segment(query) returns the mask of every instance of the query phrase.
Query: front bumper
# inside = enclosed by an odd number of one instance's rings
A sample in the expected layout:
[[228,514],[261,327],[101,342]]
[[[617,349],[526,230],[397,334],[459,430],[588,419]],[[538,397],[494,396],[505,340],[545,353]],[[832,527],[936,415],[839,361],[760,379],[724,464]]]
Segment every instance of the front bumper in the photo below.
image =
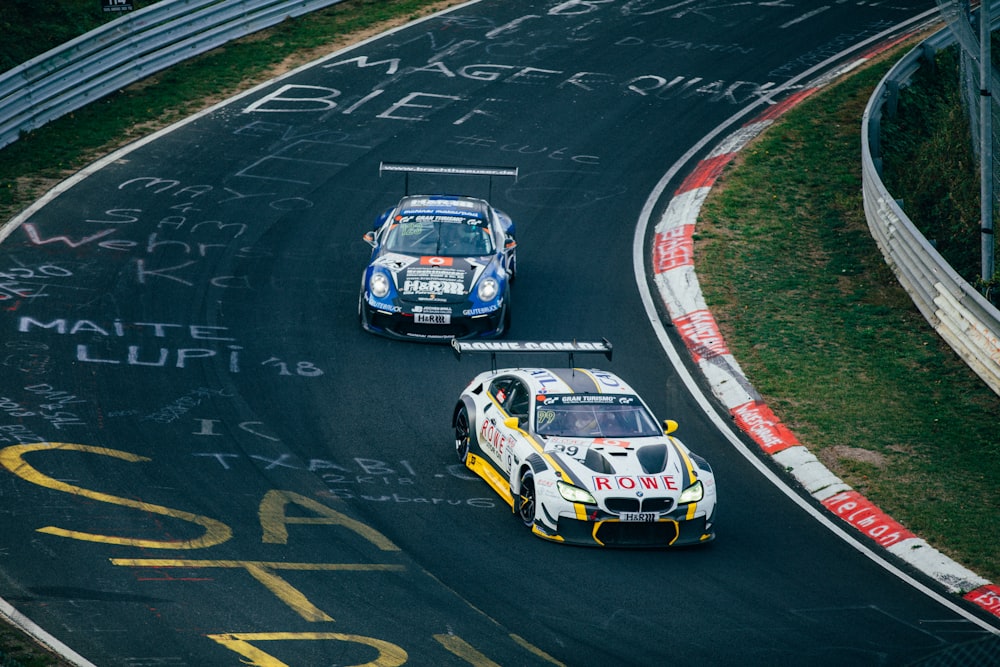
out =
[[506,305],[492,313],[474,317],[463,315],[458,307],[453,310],[448,324],[427,324],[417,323],[412,313],[397,312],[391,313],[375,309],[362,300],[361,309],[361,325],[366,331],[395,339],[420,340],[431,342],[449,342],[452,338],[465,339],[495,338],[505,334],[505,313]]
[[532,533],[542,538],[574,545],[628,548],[655,548],[689,546],[707,543],[715,539],[715,535],[706,516],[680,520],[667,519],[651,522],[624,522],[617,519],[578,519],[563,515],[557,518],[554,529],[537,520]]

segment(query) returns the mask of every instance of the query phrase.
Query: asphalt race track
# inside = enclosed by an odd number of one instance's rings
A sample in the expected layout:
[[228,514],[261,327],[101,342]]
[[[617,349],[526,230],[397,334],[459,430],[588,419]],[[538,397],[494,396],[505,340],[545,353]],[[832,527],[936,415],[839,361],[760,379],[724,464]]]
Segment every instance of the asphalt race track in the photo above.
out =
[[[845,3],[631,0],[551,1],[487,0],[462,6],[328,57],[111,157],[29,212],[0,246],[3,309],[0,390],[0,596],[90,664],[115,666],[522,665],[754,665],[933,664],[990,632],[917,589],[816,522],[723,439],[677,377],[650,326],[633,278],[632,239],[641,208],[664,173],[700,139],[743,108],[795,92],[783,85],[810,68],[933,7],[931,0]],[[391,341],[362,333],[357,322],[358,286],[369,248],[360,237],[404,189],[400,174],[378,174],[381,161],[517,166],[519,178],[493,180],[491,201],[516,219],[519,249],[511,339],[610,339],[614,361],[592,360],[628,379],[663,417],[680,421],[679,437],[712,463],[720,484],[719,538],[707,547],[673,551],[626,551],[565,547],[530,537],[490,489],[456,463],[449,419],[457,395],[489,358],[455,358],[448,347]],[[410,189],[488,195],[490,183],[446,176],[417,176]]]

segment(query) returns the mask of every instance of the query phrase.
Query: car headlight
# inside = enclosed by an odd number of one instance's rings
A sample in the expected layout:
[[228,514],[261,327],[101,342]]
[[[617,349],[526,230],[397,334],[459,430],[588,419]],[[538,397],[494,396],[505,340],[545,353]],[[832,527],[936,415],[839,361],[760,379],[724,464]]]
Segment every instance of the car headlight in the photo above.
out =
[[595,505],[596,502],[592,494],[581,488],[561,481],[557,481],[557,488],[561,496],[566,500],[570,502]]
[[686,488],[681,494],[678,500],[678,504],[683,504],[701,501],[704,496],[704,489],[701,481],[697,480],[695,483]]
[[382,273],[373,273],[369,280],[369,288],[373,296],[380,298],[384,297],[388,294],[390,285],[388,277]]
[[495,278],[487,277],[480,281],[478,286],[477,293],[480,300],[485,301],[492,301],[497,297],[499,290],[499,283]]

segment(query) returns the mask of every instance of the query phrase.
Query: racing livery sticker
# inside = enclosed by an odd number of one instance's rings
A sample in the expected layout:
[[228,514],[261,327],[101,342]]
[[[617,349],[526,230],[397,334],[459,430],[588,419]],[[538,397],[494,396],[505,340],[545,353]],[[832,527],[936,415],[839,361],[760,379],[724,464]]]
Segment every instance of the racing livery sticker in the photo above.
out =
[[479,433],[480,444],[490,451],[493,455],[495,460],[503,464],[504,453],[513,442],[513,438],[503,433],[497,426],[495,420],[484,420]]
[[401,286],[401,293],[406,295],[441,294],[446,295],[461,296],[466,293],[465,282],[465,272],[459,269],[451,269],[446,266],[428,265],[414,266],[407,270]]
[[378,259],[374,262],[375,265],[384,267],[394,273],[402,270],[409,266],[415,262],[415,258],[398,254],[390,253]]
[[595,491],[611,491],[615,490],[636,491],[679,491],[680,487],[674,476],[670,475],[647,476],[643,475],[635,476],[593,476],[593,487]]

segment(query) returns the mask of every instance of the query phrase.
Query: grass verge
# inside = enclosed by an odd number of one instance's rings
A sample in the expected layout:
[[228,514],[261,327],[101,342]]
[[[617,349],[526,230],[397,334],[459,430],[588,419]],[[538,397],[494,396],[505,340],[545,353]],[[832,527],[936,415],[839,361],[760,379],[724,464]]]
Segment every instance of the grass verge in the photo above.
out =
[[742,151],[705,203],[696,230],[695,266],[708,304],[743,371],[782,420],[838,476],[943,553],[992,581],[1000,580],[1000,435],[995,422],[1000,400],[929,327],[889,270],[868,230],[862,207],[860,165],[860,120],[867,99],[891,63],[885,59],[812,96]]

